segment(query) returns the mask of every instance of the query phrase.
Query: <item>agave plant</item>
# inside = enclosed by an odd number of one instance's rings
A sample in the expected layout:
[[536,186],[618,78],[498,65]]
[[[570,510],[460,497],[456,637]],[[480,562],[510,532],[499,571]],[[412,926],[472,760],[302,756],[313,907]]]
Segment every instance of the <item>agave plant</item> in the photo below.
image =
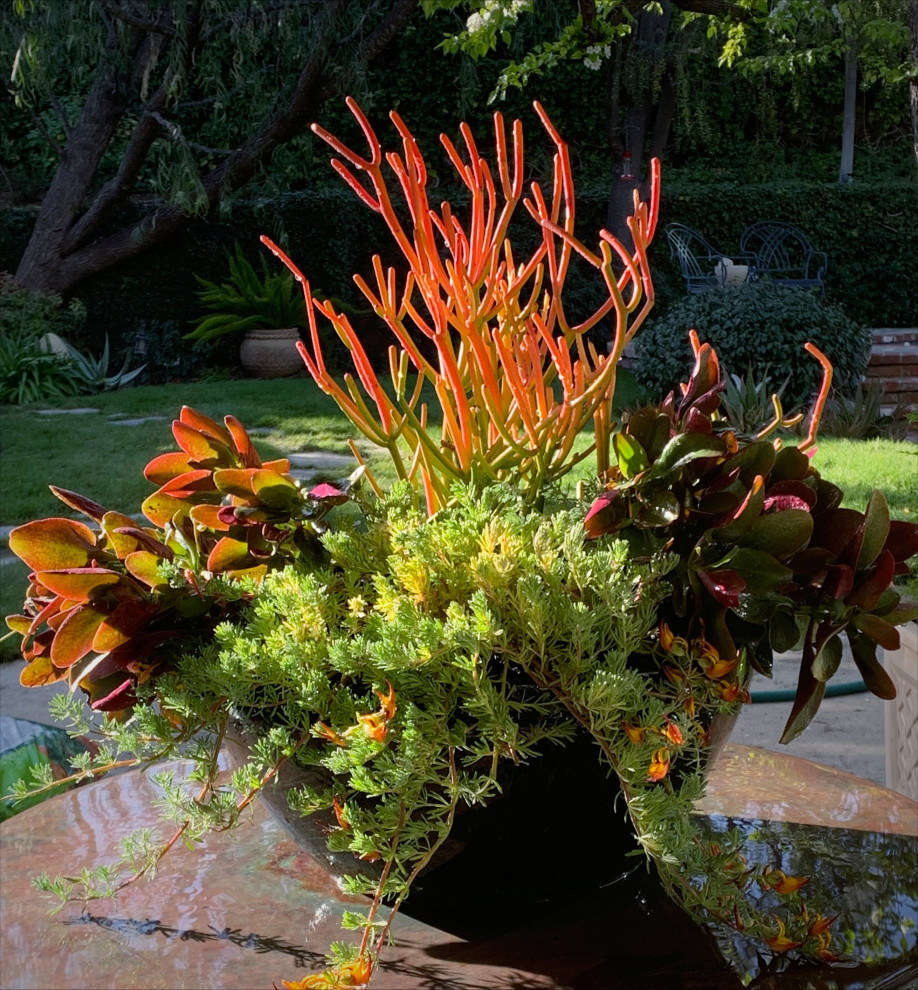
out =
[[797,448],[766,439],[783,421],[779,403],[774,421],[752,438],[740,435],[722,415],[723,384],[716,353],[693,334],[695,369],[681,396],[671,393],[660,404],[639,410],[612,440],[617,462],[608,473],[609,488],[598,497],[584,523],[590,539],[613,534],[629,541],[641,554],[674,553],[679,563],[667,576],[672,595],[662,609],[664,636],[711,644],[711,663],[734,664],[743,659],[770,677],[773,652],[802,649],[797,692],[781,741],[789,742],[810,723],[842,658],[840,634],[844,631],[867,688],[883,699],[895,697],[894,686],[876,656],[877,646],[897,650],[900,638],[895,626],[918,616],[918,608],[903,605],[891,585],[896,575],[909,573],[905,561],[918,551],[918,524],[891,520],[884,494],[875,490],[864,512],[841,507],[842,490],[822,478],[811,462],[818,419],[831,383],[831,366],[812,344],[807,349],[822,361],[826,374],[805,441]]

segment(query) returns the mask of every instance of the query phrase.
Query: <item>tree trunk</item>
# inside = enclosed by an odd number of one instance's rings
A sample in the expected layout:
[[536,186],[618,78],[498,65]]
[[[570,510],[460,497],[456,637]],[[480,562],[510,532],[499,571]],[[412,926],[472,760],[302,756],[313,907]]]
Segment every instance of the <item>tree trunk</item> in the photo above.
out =
[[[672,80],[664,69],[659,97],[655,102],[652,87],[647,84],[638,91],[628,91],[624,84],[626,109],[620,131],[617,120],[611,120],[608,129],[610,134],[619,136],[613,139],[611,151],[616,160],[607,209],[606,228],[629,249],[633,247],[626,220],[633,212],[633,195],[636,188],[646,197],[646,183],[643,179],[645,150],[650,150],[650,156],[662,156],[674,113],[675,102]],[[672,6],[669,0],[664,0],[661,13],[645,9],[641,11],[631,37],[623,48],[627,50],[626,58],[638,60],[651,70],[665,57],[665,46],[671,22]],[[629,173],[623,174],[623,155],[627,150],[631,155]],[[617,114],[617,100],[609,99],[608,112]],[[620,67],[613,70],[619,79]]]
[[[164,205],[152,210],[136,224],[94,238],[111,209],[131,192],[157,130],[151,126],[151,113],[158,108],[159,92],[148,100],[133,135],[129,140],[118,174],[90,201],[89,195],[100,161],[130,105],[137,69],[129,82],[118,78],[112,63],[102,61],[96,71],[96,79],[39,212],[33,232],[16,272],[17,283],[31,290],[65,295],[83,280],[111,268],[176,235],[191,218],[182,207]],[[278,147],[306,128],[322,103],[338,93],[338,84],[326,68],[333,51],[336,23],[347,0],[326,0],[326,30],[318,33],[286,104],[201,181],[209,207],[217,205],[223,196],[243,186]],[[400,33],[417,7],[419,0],[391,0],[386,15],[364,41],[358,57],[365,68],[374,62]],[[154,61],[162,38],[137,28],[135,67]],[[189,57],[193,57],[194,44],[189,45]]]
[[912,130],[916,162],[918,166],[918,0],[910,0],[908,11],[908,19],[910,35],[910,44],[911,62],[910,95]]
[[839,182],[848,184],[853,180],[854,146],[856,119],[857,77],[857,49],[855,40],[852,35],[848,40],[845,58],[845,74],[843,127]]

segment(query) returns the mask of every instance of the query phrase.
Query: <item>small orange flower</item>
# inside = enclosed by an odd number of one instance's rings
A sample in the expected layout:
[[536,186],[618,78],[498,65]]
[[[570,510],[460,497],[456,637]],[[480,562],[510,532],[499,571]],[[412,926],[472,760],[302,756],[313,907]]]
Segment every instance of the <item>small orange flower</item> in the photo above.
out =
[[347,745],[347,740],[341,735],[319,720],[312,728],[313,733],[320,738],[324,738],[332,742],[336,745],[343,747]]
[[[810,882],[810,877],[800,877],[786,876],[782,870],[777,870],[768,877],[775,891],[780,894],[787,894],[795,892]],[[772,879],[773,876],[777,876],[777,880]]]
[[665,622],[662,622],[660,626],[659,637],[660,645],[666,652],[670,652],[675,638],[673,633]]
[[387,722],[391,721],[396,711],[396,707],[394,688],[390,681],[388,684],[389,690],[388,696],[376,690],[376,695],[380,698],[382,705],[381,713]]
[[622,727],[631,742],[637,744],[643,742],[645,734],[645,731],[642,727],[634,726],[628,723],[622,723]]
[[308,975],[301,981],[294,982],[282,980],[282,985],[285,990],[350,990],[354,988],[364,987],[369,981],[372,971],[372,962],[368,956],[362,956],[354,962],[346,963],[322,972]]
[[674,746],[682,746],[684,743],[684,737],[682,732],[677,725],[667,720],[666,727],[660,731],[662,735],[670,741]]
[[677,687],[681,687],[685,680],[685,674],[678,668],[670,664],[664,664],[662,669],[665,676],[671,683]]
[[381,743],[385,741],[387,734],[387,722],[381,714],[377,713],[360,715],[359,714],[358,719],[363,726],[369,737],[375,741]]
[[333,800],[333,807],[334,813],[339,825],[342,829],[349,830],[351,826],[344,813],[344,809],[337,796],[335,796]]
[[802,943],[787,937],[785,933],[785,926],[782,920],[774,915],[778,925],[778,933],[772,937],[765,940],[772,950],[777,953],[783,953],[795,948],[799,947]]
[[833,923],[837,919],[838,915],[827,918],[820,915],[810,924],[807,930],[810,936],[819,936],[826,932]]
[[685,656],[688,650],[688,646],[687,642],[683,637],[675,636],[665,622],[661,622],[659,634],[659,639],[661,647],[668,653],[678,656]]
[[655,751],[653,756],[648,774],[649,781],[656,782],[663,779],[668,773],[670,761],[670,753],[664,746]]

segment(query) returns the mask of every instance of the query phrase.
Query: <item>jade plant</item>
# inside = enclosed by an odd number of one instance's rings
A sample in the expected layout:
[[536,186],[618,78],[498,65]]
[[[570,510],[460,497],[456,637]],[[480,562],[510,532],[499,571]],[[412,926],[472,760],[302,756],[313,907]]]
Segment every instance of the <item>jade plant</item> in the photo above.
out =
[[[681,393],[615,427],[611,405],[618,359],[654,302],[646,251],[656,224],[659,168],[654,164],[649,204],[635,197],[630,251],[604,230],[595,252],[575,235],[573,183],[567,148],[541,108],[536,109],[556,151],[550,196],[533,182],[524,196],[522,130],[516,122],[509,148],[501,115],[495,115],[496,167],[492,170],[463,124],[464,156],[444,137],[444,146],[470,196],[465,227],[449,205],[429,206],[425,163],[407,127],[392,113],[403,147],[386,155],[363,113],[349,100],[369,147],[366,158],[314,127],[340,156],[334,166],[366,204],[383,216],[408,266],[401,276],[374,258],[376,287],[356,281],[393,336],[388,386],[379,381],[345,312],[317,295],[278,246],[268,244],[302,283],[310,338],[300,351],[317,385],[333,397],[361,434],[390,453],[400,481],[385,494],[362,464],[351,478],[303,492],[283,460],[262,462],[241,424],[227,416],[224,425],[186,407],[172,429],[180,450],[153,458],[145,475],[158,488],[142,505],[149,527],[66,491],[57,494],[98,528],[68,519],[40,520],[13,531],[10,547],[33,568],[24,614],[7,620],[23,636],[24,684],[66,679],[103,712],[111,746],[80,761],[76,777],[96,776],[119,764],[118,749],[143,765],[176,753],[197,761],[194,790],[159,778],[177,827],[161,845],[133,838],[119,864],[38,882],[62,900],[109,896],[150,869],[173,844],[231,826],[289,761],[319,772],[319,781],[291,792],[290,807],[324,826],[331,850],[353,852],[358,868],[345,889],[367,895],[366,909],[343,916],[358,941],[333,947],[328,969],[284,987],[364,986],[390,930],[379,909],[398,908],[450,835],[457,815],[499,799],[501,772],[586,732],[617,779],[636,837],[669,894],[696,918],[743,932],[772,954],[834,959],[830,912],[776,865],[747,867],[737,834],[715,844],[699,842],[691,810],[702,789],[716,717],[736,714],[745,698],[746,672],[803,630],[805,664],[789,733],[804,727],[834,666],[840,629],[852,636],[859,664],[881,693],[890,693],[871,651],[874,643],[891,644],[903,612],[887,588],[918,540],[918,528],[890,522],[880,495],[863,514],[839,508],[840,491],[819,478],[809,459],[830,370],[801,450],[737,434],[721,416],[719,368],[713,350],[695,340],[696,369]],[[574,251],[595,269],[608,298],[579,324],[568,320],[562,290]],[[218,776],[218,749],[238,713],[261,729],[246,762],[227,780]],[[353,355],[356,374],[340,382],[327,371],[320,342],[328,320]],[[528,258],[516,258],[508,236],[510,217],[521,202],[538,227],[541,239]],[[593,450],[597,477],[577,493],[563,486],[564,475]],[[603,320],[613,325],[612,347],[600,355],[585,335]],[[763,913],[749,895],[767,887],[782,903]],[[383,163],[394,173],[409,219],[394,207]],[[429,431],[426,394],[440,405],[440,434]],[[85,731],[76,698],[55,707]],[[585,451],[575,439],[592,422],[593,439]]]
[[895,626],[918,617],[918,607],[902,603],[892,584],[895,576],[908,573],[907,559],[918,553],[918,525],[891,519],[883,492],[875,490],[864,512],[841,506],[843,491],[821,477],[811,461],[819,411],[831,385],[831,366],[813,344],[806,347],[825,367],[823,384],[807,437],[799,446],[784,446],[767,438],[784,420],[778,403],[774,420],[753,437],[738,435],[721,411],[724,384],[715,352],[692,333],[696,366],[681,395],[671,394],[658,405],[639,409],[612,439],[618,463],[607,473],[608,489],[598,497],[585,521],[590,539],[612,534],[627,540],[637,554],[676,553],[679,564],[666,578],[672,592],[660,612],[669,629],[686,638],[704,637],[718,658],[746,657],[753,668],[771,677],[773,652],[802,649],[796,697],[781,740],[788,743],[810,723],[842,658],[841,633],[848,638],[853,658],[868,688],[883,700],[895,697],[895,688],[876,656],[877,646],[897,650],[900,638]]

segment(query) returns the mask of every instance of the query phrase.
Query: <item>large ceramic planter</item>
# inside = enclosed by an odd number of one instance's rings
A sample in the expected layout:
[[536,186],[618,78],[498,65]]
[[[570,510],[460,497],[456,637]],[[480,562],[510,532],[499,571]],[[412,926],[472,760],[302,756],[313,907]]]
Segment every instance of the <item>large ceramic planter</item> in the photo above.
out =
[[897,697],[885,707],[886,785],[918,801],[918,622],[909,622],[900,627],[900,647],[897,651],[884,650],[884,665],[897,690]]
[[244,368],[253,376],[259,378],[278,378],[291,377],[304,371],[305,365],[295,345],[300,339],[298,328],[251,330],[247,332],[240,347],[240,360]]
[[[494,930],[521,909],[530,910],[562,904],[623,880],[644,860],[629,855],[639,848],[615,776],[600,762],[596,743],[584,732],[565,747],[552,747],[535,762],[517,765],[507,762],[501,774],[502,795],[487,806],[460,807],[450,835],[431,864],[418,876],[401,911],[436,927],[465,935]],[[328,852],[327,834],[336,823],[332,811],[302,817],[289,809],[286,792],[305,783],[324,790],[332,779],[322,768],[304,768],[288,763],[282,766],[275,781],[260,792],[262,801],[298,844],[337,878],[358,873],[378,875],[380,864],[369,864],[346,854]],[[227,729],[224,753],[233,768],[245,762],[255,734],[252,724],[235,715]]]

